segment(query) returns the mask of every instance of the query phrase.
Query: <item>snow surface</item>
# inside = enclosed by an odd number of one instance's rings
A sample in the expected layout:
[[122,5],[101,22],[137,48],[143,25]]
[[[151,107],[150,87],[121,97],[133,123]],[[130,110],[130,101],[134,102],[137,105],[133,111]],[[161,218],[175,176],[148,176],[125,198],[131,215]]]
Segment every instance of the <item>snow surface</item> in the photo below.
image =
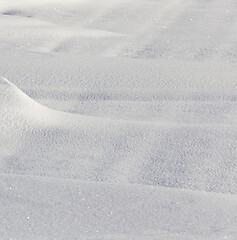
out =
[[189,239],[206,240],[237,239],[237,94],[236,69],[237,47],[237,3],[233,0],[82,0],[33,0],[0,0],[0,76],[0,102],[0,239],[47,239],[116,240]]

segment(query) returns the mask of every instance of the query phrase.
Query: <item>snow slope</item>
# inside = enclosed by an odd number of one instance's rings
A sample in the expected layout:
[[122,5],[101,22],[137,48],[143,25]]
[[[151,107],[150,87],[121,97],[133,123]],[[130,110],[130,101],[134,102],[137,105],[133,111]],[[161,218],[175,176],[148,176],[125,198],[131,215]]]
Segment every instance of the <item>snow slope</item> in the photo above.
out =
[[[28,174],[33,175],[63,177],[87,180],[158,185],[162,186],[231,193],[236,193],[236,173],[233,168],[233,162],[236,154],[235,149],[237,132],[233,129],[233,125],[208,124],[202,125],[188,125],[160,122],[145,122],[115,120],[95,118],[59,112],[48,109],[35,102],[6,80],[2,79],[1,89],[3,98],[1,102],[7,109],[2,108],[1,116],[3,129],[8,133],[6,137],[10,134],[14,135],[16,128],[21,134],[20,141],[25,140],[14,154],[2,159],[1,173]],[[6,143],[4,137],[2,141]]]
[[133,239],[207,239],[236,239],[236,221],[237,201],[236,196],[209,193],[157,187],[150,187],[138,185],[114,184],[65,180],[55,178],[9,175],[1,174],[1,203],[8,207],[2,209],[1,228],[0,233],[2,238],[23,239]]
[[99,0],[81,1],[50,1],[2,0],[0,6],[0,74],[7,78],[0,77],[0,197],[0,239],[205,239],[237,239],[237,201],[236,196],[237,173],[236,168],[237,140],[236,43],[236,4],[234,0],[199,1],[195,0],[113,1]]

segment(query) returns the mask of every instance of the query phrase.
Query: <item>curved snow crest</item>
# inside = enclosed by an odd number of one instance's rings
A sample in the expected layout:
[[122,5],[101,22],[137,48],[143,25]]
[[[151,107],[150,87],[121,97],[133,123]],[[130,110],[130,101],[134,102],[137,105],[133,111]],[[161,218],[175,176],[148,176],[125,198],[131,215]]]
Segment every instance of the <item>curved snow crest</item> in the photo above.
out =
[[[156,185],[168,187],[184,188],[217,192],[236,193],[237,175],[230,163],[236,158],[236,145],[237,133],[236,129],[217,126],[186,126],[139,123],[101,119],[55,111],[42,106],[29,97],[11,83],[5,78],[0,79],[0,145],[5,152],[0,154],[3,160],[0,167],[1,173],[8,173],[67,178],[101,182],[134,183],[146,185]],[[13,147],[13,140],[17,139]]]
[[3,108],[5,104],[6,105],[18,106],[21,104],[28,104],[26,105],[38,104],[35,102],[29,97],[25,94],[8,80],[6,78],[2,77],[0,77],[0,100]]
[[[23,129],[25,123],[29,123],[29,127],[36,129],[43,126],[48,128],[53,127],[67,128],[70,123],[70,127],[73,123],[76,127],[83,125],[83,126],[87,125],[87,121],[87,117],[83,118],[83,117],[70,114],[54,110],[46,107],[38,103],[33,99],[27,95],[18,88],[7,79],[0,76],[0,105],[1,103],[0,112],[0,129],[1,125],[5,127],[11,125],[10,129],[13,129],[12,126],[17,126]],[[84,124],[77,120],[81,120],[85,119]]]
[[44,122],[48,124],[55,121],[55,116],[54,111],[43,106],[36,102],[31,98],[24,93],[13,84],[9,80],[4,77],[0,77],[0,101],[1,105],[0,112],[1,122],[6,122],[8,126],[11,122],[14,126],[22,124],[29,121],[33,120],[33,125],[37,122]]
[[5,78],[0,76],[0,84],[3,85],[9,84],[9,81]]

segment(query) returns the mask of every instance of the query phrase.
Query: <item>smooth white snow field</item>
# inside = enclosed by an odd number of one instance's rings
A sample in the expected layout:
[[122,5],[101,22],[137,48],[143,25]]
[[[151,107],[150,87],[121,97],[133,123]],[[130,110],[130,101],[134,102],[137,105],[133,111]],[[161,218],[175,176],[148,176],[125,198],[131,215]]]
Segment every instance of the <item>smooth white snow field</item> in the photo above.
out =
[[0,0],[0,240],[68,240],[76,239],[83,240],[237,240],[237,0],[18,0]]

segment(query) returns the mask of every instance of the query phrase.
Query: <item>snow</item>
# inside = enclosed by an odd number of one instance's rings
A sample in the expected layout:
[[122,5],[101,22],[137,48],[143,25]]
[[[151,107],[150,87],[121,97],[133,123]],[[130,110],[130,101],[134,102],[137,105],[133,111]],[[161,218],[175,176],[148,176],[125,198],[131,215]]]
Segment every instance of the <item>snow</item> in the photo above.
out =
[[222,239],[226,238],[233,239],[236,226],[236,216],[232,213],[237,211],[237,200],[235,196],[168,188],[143,186],[139,185],[113,184],[69,180],[31,176],[1,175],[2,203],[8,205],[10,198],[11,202],[8,208],[3,208],[4,223],[10,230],[2,228],[0,231],[2,238],[10,237],[14,239],[68,239],[72,238],[81,239],[176,239]]
[[88,239],[92,240],[153,239],[237,239],[237,173],[236,169],[237,143],[236,40],[236,4],[234,0],[221,1],[177,0],[132,0],[100,1],[90,0],[48,1],[2,0],[0,6],[0,76],[0,102],[0,239]]

